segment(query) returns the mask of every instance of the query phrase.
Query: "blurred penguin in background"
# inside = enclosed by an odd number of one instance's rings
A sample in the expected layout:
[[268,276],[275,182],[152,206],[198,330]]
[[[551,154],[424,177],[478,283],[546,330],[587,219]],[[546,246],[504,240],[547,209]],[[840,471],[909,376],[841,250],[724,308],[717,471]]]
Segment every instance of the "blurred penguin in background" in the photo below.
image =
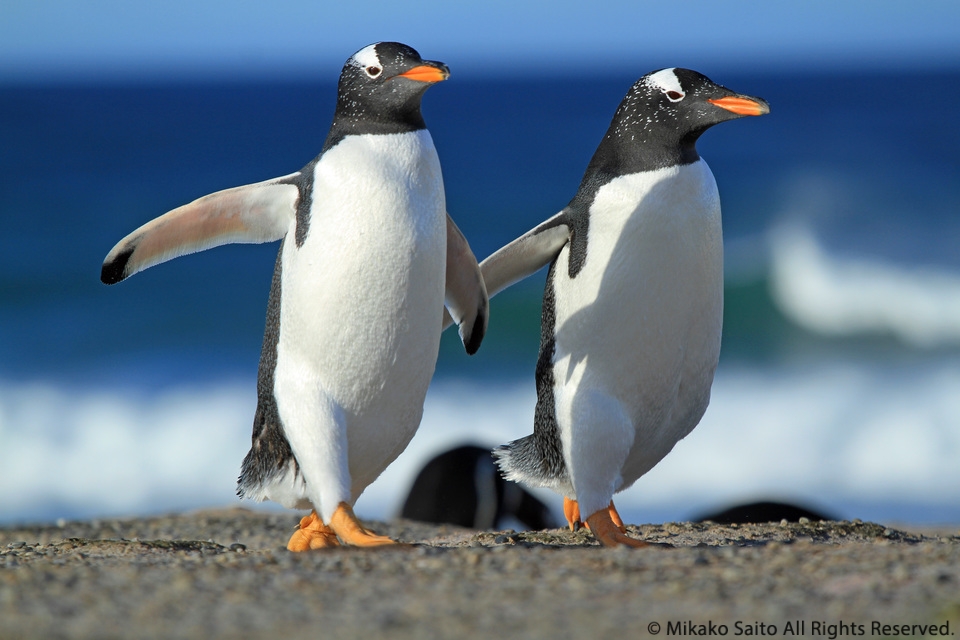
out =
[[452,524],[480,530],[496,530],[521,525],[530,530],[555,528],[560,525],[547,505],[516,483],[502,478],[496,466],[490,449],[472,445],[464,445],[445,452],[430,460],[418,474],[402,508],[401,517],[410,520],[440,524]]

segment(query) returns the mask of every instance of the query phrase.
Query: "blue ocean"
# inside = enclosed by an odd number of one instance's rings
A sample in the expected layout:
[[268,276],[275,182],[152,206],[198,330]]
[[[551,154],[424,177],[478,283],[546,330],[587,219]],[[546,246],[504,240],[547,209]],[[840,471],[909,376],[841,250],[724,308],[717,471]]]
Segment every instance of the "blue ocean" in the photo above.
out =
[[[724,86],[769,100],[772,114],[723,124],[705,133],[698,147],[717,178],[722,199],[726,253],[726,302],[722,353],[711,405],[703,421],[661,464],[616,499],[624,518],[635,523],[686,519],[737,503],[766,499],[791,501],[841,518],[924,524],[960,522],[960,128],[956,123],[960,71],[826,74],[701,70]],[[336,85],[307,76],[300,81],[230,80],[0,86],[0,523],[156,513],[236,504],[235,480],[249,441],[255,403],[255,378],[276,244],[226,246],[166,263],[110,288],[99,283],[100,263],[114,243],[145,221],[207,193],[294,172],[319,153],[332,117]],[[423,111],[443,163],[449,210],[481,259],[561,209],[569,200],[622,95],[644,70],[606,77],[500,78],[459,76],[426,94]],[[461,443],[500,444],[531,433],[535,396],[533,375],[538,346],[543,272],[494,298],[489,333],[477,356],[466,357],[453,330],[446,333],[420,431],[409,448],[359,500],[356,511],[364,518],[395,516],[417,471],[431,456]],[[541,494],[560,514],[560,498]]]

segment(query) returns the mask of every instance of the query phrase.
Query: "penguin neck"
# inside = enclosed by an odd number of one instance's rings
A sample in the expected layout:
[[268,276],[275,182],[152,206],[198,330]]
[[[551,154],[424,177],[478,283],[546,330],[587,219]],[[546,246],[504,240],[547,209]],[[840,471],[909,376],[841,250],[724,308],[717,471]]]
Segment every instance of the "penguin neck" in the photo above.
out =
[[604,183],[616,177],[674,166],[692,164],[700,159],[696,146],[696,142],[702,131],[692,132],[679,139],[660,137],[649,131],[633,129],[618,130],[612,125],[592,157],[584,176],[584,182],[600,180]]
[[[700,160],[695,143],[704,130],[688,133],[679,140],[649,135],[647,131],[618,131],[615,122],[599,145],[586,170],[576,194],[567,206],[580,229],[574,228],[574,235],[586,236],[586,219],[591,205],[598,191],[609,182],[622,176],[672,167],[692,164]],[[571,257],[571,277],[575,276],[582,264],[575,264]]]
[[374,109],[340,95],[334,119],[321,153],[336,145],[348,135],[383,135],[404,133],[427,129],[421,113],[419,101],[412,105],[393,108]]

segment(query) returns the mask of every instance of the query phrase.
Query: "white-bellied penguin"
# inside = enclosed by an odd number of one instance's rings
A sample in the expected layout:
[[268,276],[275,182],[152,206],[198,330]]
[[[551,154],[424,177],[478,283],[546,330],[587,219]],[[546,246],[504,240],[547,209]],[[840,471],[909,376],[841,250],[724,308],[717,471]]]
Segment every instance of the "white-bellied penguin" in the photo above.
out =
[[737,117],[769,113],[764,100],[734,93],[694,71],[672,67],[642,76],[627,93],[587,168],[576,195],[560,213],[483,260],[481,268],[490,296],[550,263],[543,301],[540,352],[536,368],[537,401],[533,434],[498,448],[495,453],[506,478],[556,490],[564,496],[564,511],[572,528],[585,513],[587,524],[602,544],[640,546],[645,543],[628,536],[611,499],[656,465],[699,422],[706,409],[719,356],[723,305],[723,254],[719,195],[713,174],[695,149],[699,136],[711,126]]
[[479,268],[467,242],[446,212],[443,181],[437,153],[421,113],[421,99],[427,88],[450,75],[444,63],[423,60],[414,49],[399,43],[382,42],[365,47],[348,59],[341,72],[334,119],[320,154],[297,173],[208,195],[145,224],[118,243],[103,261],[101,280],[109,285],[173,257],[232,242],[253,243],[281,240],[269,297],[257,386],[258,398],[251,448],[243,462],[237,490],[241,497],[272,500],[290,508],[311,509],[287,545],[293,551],[344,544],[370,546],[394,542],[363,529],[351,507],[362,492],[404,450],[420,424],[425,395],[436,365],[445,307],[457,322],[467,353],[476,352],[486,330],[488,301]]

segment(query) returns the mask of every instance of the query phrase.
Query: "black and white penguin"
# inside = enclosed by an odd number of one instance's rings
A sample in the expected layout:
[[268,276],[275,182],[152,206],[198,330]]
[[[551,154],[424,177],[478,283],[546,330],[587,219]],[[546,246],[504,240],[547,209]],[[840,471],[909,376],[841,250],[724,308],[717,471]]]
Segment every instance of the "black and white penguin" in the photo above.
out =
[[531,530],[539,530],[556,527],[555,519],[548,506],[518,484],[504,479],[498,472],[490,448],[473,445],[463,445],[443,452],[428,461],[417,475],[401,509],[400,517],[411,520],[441,524],[451,524],[482,530],[500,529],[514,521]]
[[341,72],[334,120],[320,154],[298,172],[271,180],[214,193],[165,214],[133,232],[109,251],[102,268],[101,281],[111,285],[141,270],[174,257],[231,242],[267,242],[282,239],[271,286],[258,379],[258,399],[251,448],[242,465],[237,494],[256,500],[271,499],[289,508],[312,509],[287,545],[293,551],[345,544],[367,546],[393,543],[389,538],[369,533],[357,520],[352,507],[358,497],[405,448],[419,427],[427,388],[435,369],[445,305],[458,324],[467,353],[475,353],[486,330],[488,301],[479,268],[467,242],[447,214],[439,158],[420,111],[425,89],[450,75],[444,63],[423,60],[415,50],[403,44],[384,42],[365,47],[348,59]]
[[565,496],[564,511],[572,528],[579,524],[581,511],[595,536],[605,545],[643,546],[643,542],[629,537],[611,502],[613,494],[631,486],[697,425],[707,407],[720,349],[723,297],[723,266],[720,203],[715,178],[696,150],[696,140],[710,126],[742,116],[768,114],[769,106],[761,99],[737,94],[690,70],[670,67],[641,77],[623,99],[572,200],[560,213],[488,257],[480,266],[490,296],[550,263],[543,301],[540,355],[536,367],[537,401],[533,434],[496,449],[497,460],[506,478],[553,489]]
[[691,520],[695,522],[712,522],[718,524],[731,524],[775,522],[799,522],[803,517],[813,522],[840,520],[836,516],[813,510],[804,506],[776,501],[759,501],[743,504],[739,504],[719,510],[699,515]]

